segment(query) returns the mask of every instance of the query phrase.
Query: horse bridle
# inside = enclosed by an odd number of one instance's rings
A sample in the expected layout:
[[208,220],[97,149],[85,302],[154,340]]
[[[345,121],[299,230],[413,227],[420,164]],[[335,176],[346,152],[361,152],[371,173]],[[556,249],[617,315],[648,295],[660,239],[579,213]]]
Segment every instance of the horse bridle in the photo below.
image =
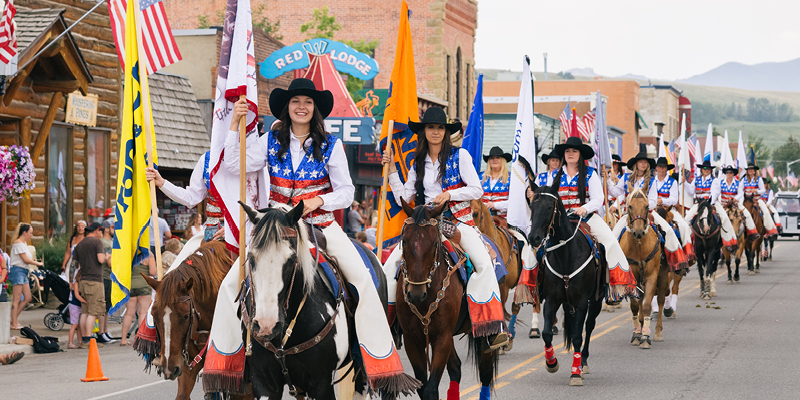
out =
[[[186,335],[182,352],[182,356],[184,361],[191,371],[203,358],[208,346],[208,336],[206,340],[202,345],[198,342],[202,333],[208,335],[209,331],[205,330],[198,331],[197,328],[201,317],[199,313],[195,308],[193,300],[191,296],[187,295],[178,297],[176,303],[182,303],[189,302],[190,311],[189,312],[189,328]],[[188,347],[190,339],[197,347],[202,348],[195,357],[191,361],[189,360]]]
[[[401,273],[403,274],[405,285],[418,286],[426,285],[429,289],[433,275],[440,265],[438,259],[439,252],[442,245],[440,234],[437,229],[437,241],[435,244],[434,262],[432,266],[429,270],[428,277],[425,281],[415,282],[409,280],[407,266],[404,258],[401,257],[400,264]],[[409,217],[404,221],[404,225],[401,231],[401,238],[405,229],[405,225],[410,225],[414,224],[422,227],[429,226],[438,226],[438,221],[434,218],[432,218],[415,223],[413,219]],[[404,286],[404,295],[406,295],[406,291]]]

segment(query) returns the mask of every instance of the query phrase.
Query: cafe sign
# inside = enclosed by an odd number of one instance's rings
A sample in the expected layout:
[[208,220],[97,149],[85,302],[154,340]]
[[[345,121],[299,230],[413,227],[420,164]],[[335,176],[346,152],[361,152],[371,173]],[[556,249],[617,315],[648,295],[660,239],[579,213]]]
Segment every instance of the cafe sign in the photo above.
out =
[[73,93],[69,94],[66,109],[66,115],[65,122],[68,123],[93,127],[96,125],[98,102],[98,94],[89,94],[86,96],[81,95],[78,91]]

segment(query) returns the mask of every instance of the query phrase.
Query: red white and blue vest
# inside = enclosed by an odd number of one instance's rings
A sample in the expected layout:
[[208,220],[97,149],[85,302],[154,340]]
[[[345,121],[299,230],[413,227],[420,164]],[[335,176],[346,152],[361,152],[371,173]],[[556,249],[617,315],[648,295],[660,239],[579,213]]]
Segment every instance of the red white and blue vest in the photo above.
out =
[[542,186],[548,186],[548,175],[546,174],[550,173],[551,175],[550,179],[553,179],[556,175],[558,173],[558,169],[548,172],[543,172],[537,175],[537,185],[541,187]]
[[[671,176],[667,176],[664,182],[661,187],[657,191],[657,196],[665,199],[670,197],[671,189],[676,182]],[[656,183],[655,177],[653,178],[650,184],[652,185]]]
[[715,178],[711,177],[705,181],[702,176],[695,178],[695,201],[698,203],[703,200],[711,198],[711,187]]
[[749,181],[748,177],[746,176],[742,179],[744,194],[746,196],[752,196],[755,198],[758,194],[759,186],[759,182],[761,177],[756,175],[755,179],[753,181]]
[[[560,185],[558,193],[565,208],[567,210],[580,207],[584,204],[580,202],[578,194],[578,178],[580,174],[576,174],[570,181],[567,181],[567,173],[561,173]],[[595,171],[595,169],[591,167],[587,167],[585,183],[586,202],[590,201],[589,185],[589,181]]]
[[[483,184],[483,189],[484,193],[482,200],[484,204],[492,202],[509,200],[510,172],[505,184],[499,178],[493,186],[491,183],[491,177],[488,177]],[[507,213],[497,210],[498,215],[504,216]],[[481,172],[480,178],[483,182],[483,177],[486,172]]]
[[[460,171],[459,154],[460,147],[451,147],[451,153],[447,160],[447,166],[445,176],[441,177],[442,191],[444,192],[460,188],[466,186],[461,177]],[[464,223],[474,226],[471,207],[469,199],[464,201],[449,201],[449,207],[450,211],[455,218]]]
[[[320,162],[313,157],[313,143],[306,151],[306,155],[298,166],[297,171],[293,171],[291,152],[287,150],[279,160],[278,153],[281,147],[276,136],[276,130],[268,133],[268,165],[270,176],[270,207],[280,204],[294,206],[301,200],[307,200],[328,193],[332,191],[327,165],[334,147],[338,139],[332,135],[328,135],[320,150],[323,158]],[[328,226],[335,220],[332,212],[319,208],[305,217],[306,222],[323,227]]]
[[[630,177],[630,173],[625,173],[623,178],[624,180],[624,186],[625,194],[626,196],[630,194],[629,191],[628,184]],[[642,179],[637,183],[637,187],[641,189],[644,189],[644,183],[645,181],[646,180]],[[654,179],[655,178],[651,177],[650,181],[648,188],[653,185]],[[644,194],[647,195],[647,193]]]
[[212,194],[210,190],[210,151],[207,151],[204,155],[204,161],[203,180],[208,190],[207,193],[207,200],[205,210],[206,221],[204,225],[215,225],[221,222],[223,218],[223,213],[219,202]]
[[732,183],[728,184],[726,180],[721,180],[720,185],[721,193],[720,198],[723,205],[727,205],[733,200],[734,200],[738,192],[740,182],[738,180],[734,179]]
[[772,189],[768,189],[770,190],[765,190],[764,194],[761,195],[761,198],[766,204],[768,201],[771,193],[773,193]]

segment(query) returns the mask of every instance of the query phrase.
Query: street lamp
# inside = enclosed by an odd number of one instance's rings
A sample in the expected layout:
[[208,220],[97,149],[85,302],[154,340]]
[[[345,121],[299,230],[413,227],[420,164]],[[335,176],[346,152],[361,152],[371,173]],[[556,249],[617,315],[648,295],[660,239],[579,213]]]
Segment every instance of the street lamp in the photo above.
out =
[[789,166],[795,163],[800,162],[800,159],[798,159],[791,162],[787,163],[787,178],[790,172]]

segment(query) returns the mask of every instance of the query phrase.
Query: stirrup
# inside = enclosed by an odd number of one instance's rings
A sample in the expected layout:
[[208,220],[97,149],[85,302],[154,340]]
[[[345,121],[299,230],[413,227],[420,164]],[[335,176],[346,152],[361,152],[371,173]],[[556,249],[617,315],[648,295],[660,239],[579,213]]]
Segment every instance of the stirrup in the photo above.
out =
[[488,338],[490,341],[489,347],[483,353],[491,353],[509,343],[509,339],[508,334],[504,332],[501,332],[494,336],[493,340],[491,336]]

